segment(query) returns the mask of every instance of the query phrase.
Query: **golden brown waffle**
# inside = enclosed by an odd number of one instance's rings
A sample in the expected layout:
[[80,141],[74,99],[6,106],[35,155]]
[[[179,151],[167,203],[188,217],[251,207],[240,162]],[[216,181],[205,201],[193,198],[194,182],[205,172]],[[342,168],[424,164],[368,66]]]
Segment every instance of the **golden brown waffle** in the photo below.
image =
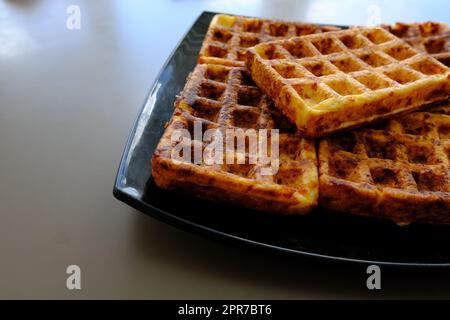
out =
[[338,27],[330,26],[322,26],[316,25],[255,18],[251,18],[219,14],[213,17],[200,52],[199,63],[212,63],[233,66],[245,66],[245,56],[247,48],[251,47],[259,43],[277,39],[285,39],[296,36],[323,32],[340,29]]
[[435,58],[450,67],[450,28],[447,24],[438,22],[425,22],[423,23],[397,23],[393,25],[383,25],[382,27],[388,30],[398,37],[408,42],[409,44],[418,49],[429,54]]
[[358,126],[419,107],[426,103],[447,99],[450,95],[450,69],[428,55],[417,50],[382,28],[355,28],[347,30],[322,33],[259,44],[248,51],[247,65],[255,82],[296,125],[302,135],[310,137],[319,137],[347,128]]
[[401,225],[405,225],[415,221],[439,224],[450,224],[450,104],[423,112],[416,112],[389,120],[373,129],[360,129],[321,140],[319,148],[320,196],[320,205],[331,209],[356,214],[390,219]]
[[[317,205],[318,191],[318,180],[317,163],[314,142],[298,136],[294,126],[272,106],[270,100],[259,91],[243,67],[230,67],[221,65],[199,64],[188,78],[186,86],[177,101],[175,111],[160,141],[153,157],[152,171],[156,184],[161,188],[178,190],[210,200],[228,202],[266,211],[290,214],[305,214]],[[194,139],[195,121],[201,121],[201,129],[203,133],[210,128],[223,131],[227,129],[279,129],[279,171],[274,175],[262,175],[262,166],[250,163],[248,149],[241,153],[236,150],[236,158],[240,156],[246,160],[244,164],[231,163],[217,164],[207,164],[203,161],[196,164],[190,158],[186,161],[175,160],[172,156],[178,142],[172,142],[173,132],[184,128],[189,132],[191,138],[183,142],[193,150],[196,145],[204,153],[206,145],[202,139]]]

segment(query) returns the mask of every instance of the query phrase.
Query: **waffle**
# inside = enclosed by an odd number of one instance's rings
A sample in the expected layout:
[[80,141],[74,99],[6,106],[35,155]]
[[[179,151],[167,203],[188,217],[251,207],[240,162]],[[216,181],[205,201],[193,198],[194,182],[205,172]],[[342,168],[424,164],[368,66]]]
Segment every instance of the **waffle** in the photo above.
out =
[[435,58],[450,67],[450,28],[446,23],[432,22],[425,22],[423,23],[397,23],[393,25],[383,25],[382,27],[388,30],[398,37],[408,42],[409,44],[418,49],[429,54]]
[[389,120],[373,129],[360,129],[334,136],[321,140],[319,148],[320,198],[319,202],[322,206],[335,210],[356,214],[390,219],[400,225],[406,225],[414,221],[438,224],[450,224],[450,104],[425,111],[415,112]]
[[322,26],[311,24],[307,24],[255,18],[251,18],[218,14],[212,19],[200,52],[199,59],[199,63],[208,63],[221,64],[231,66],[245,66],[246,49],[259,43],[279,39],[286,39],[292,37],[335,30],[339,30],[339,27],[329,26]]
[[301,134],[308,137],[318,137],[385,118],[404,111],[410,111],[424,104],[447,99],[450,95],[450,69],[428,55],[417,50],[382,28],[361,28],[329,32],[258,44],[247,52],[247,65],[255,82],[297,126]]
[[[316,154],[314,142],[297,136],[295,127],[275,108],[267,97],[262,94],[252,81],[245,68],[208,64],[198,64],[190,76],[183,91],[176,101],[174,114],[169,122],[153,156],[152,171],[155,182],[161,188],[176,190],[210,200],[232,203],[259,210],[290,214],[305,214],[317,205],[318,191],[318,176]],[[279,129],[279,169],[275,175],[263,175],[264,164],[251,164],[248,148],[239,151],[225,148],[223,164],[216,164],[206,161],[196,161],[192,159],[193,151],[187,160],[174,159],[173,154],[178,141],[173,142],[172,138],[175,131],[183,129],[188,130],[190,138],[183,141],[187,148],[198,148],[204,155],[208,145],[202,139],[194,136],[195,122],[202,124],[198,126],[203,134],[210,129],[224,132],[228,129],[274,129]],[[245,163],[230,162],[226,163],[225,158],[233,150],[236,158],[245,159]]]

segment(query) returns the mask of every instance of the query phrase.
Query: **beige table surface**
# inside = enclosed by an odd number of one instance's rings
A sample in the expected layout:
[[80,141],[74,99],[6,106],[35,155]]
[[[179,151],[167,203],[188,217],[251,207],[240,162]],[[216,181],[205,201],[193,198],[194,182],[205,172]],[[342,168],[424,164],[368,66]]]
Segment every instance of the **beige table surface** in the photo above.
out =
[[[172,1],[42,0],[2,0],[0,6],[0,298],[311,298],[450,297],[450,275],[449,271],[382,270],[382,290],[375,292],[366,289],[366,271],[364,266],[343,266],[270,254],[214,242],[173,228],[136,211],[112,197],[113,181],[127,135],[151,85],[163,63],[176,44],[202,10],[223,11],[232,13],[317,22],[344,24],[364,24],[380,17],[385,22],[435,19],[450,22],[449,1],[349,1],[273,1],[251,0]],[[82,272],[82,288],[79,292],[66,290],[66,267],[72,264],[80,265]],[[81,8],[81,30],[70,30],[66,28],[67,8],[72,3]]]

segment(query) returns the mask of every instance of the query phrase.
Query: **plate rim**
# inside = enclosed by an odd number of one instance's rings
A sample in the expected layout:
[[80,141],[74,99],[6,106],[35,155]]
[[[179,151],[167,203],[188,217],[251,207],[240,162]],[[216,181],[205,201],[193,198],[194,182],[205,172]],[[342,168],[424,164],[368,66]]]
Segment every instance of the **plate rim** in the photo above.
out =
[[[121,181],[124,175],[126,164],[132,142],[136,133],[137,125],[141,117],[147,103],[157,87],[158,81],[182,43],[186,38],[189,33],[204,16],[212,16],[216,14],[221,14],[234,15],[226,13],[220,13],[212,11],[202,11],[177,43],[162,66],[154,80],[137,115],[133,121],[132,128],[128,136],[121,156],[114,183],[113,192],[113,196],[117,199],[142,212],[158,220],[190,233],[224,241],[238,245],[242,245],[279,253],[288,254],[292,256],[303,257],[313,259],[318,259],[328,262],[350,263],[367,265],[375,264],[380,266],[410,268],[446,268],[450,267],[450,263],[435,263],[429,262],[425,263],[415,262],[400,262],[376,260],[351,258],[337,256],[292,249],[276,245],[253,240],[239,236],[199,224],[170,213],[143,201],[135,197],[121,186]],[[341,25],[332,25],[340,27],[350,27]]]

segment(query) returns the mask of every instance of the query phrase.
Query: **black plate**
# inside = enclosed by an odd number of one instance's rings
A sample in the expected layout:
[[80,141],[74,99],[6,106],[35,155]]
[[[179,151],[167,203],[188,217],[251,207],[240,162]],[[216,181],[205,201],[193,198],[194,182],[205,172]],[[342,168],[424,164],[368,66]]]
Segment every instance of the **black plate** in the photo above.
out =
[[401,228],[388,221],[383,221],[327,212],[319,208],[310,215],[301,217],[291,217],[277,216],[222,204],[216,204],[158,189],[151,176],[151,157],[163,130],[163,125],[171,116],[175,97],[183,87],[188,73],[194,68],[203,39],[214,13],[203,12],[169,58],[154,84],[130,135],[124,151],[114,186],[115,197],[137,209],[156,218],[193,232],[217,236],[221,238],[238,241],[293,254],[345,261],[402,266],[450,266],[450,226],[413,225]]

